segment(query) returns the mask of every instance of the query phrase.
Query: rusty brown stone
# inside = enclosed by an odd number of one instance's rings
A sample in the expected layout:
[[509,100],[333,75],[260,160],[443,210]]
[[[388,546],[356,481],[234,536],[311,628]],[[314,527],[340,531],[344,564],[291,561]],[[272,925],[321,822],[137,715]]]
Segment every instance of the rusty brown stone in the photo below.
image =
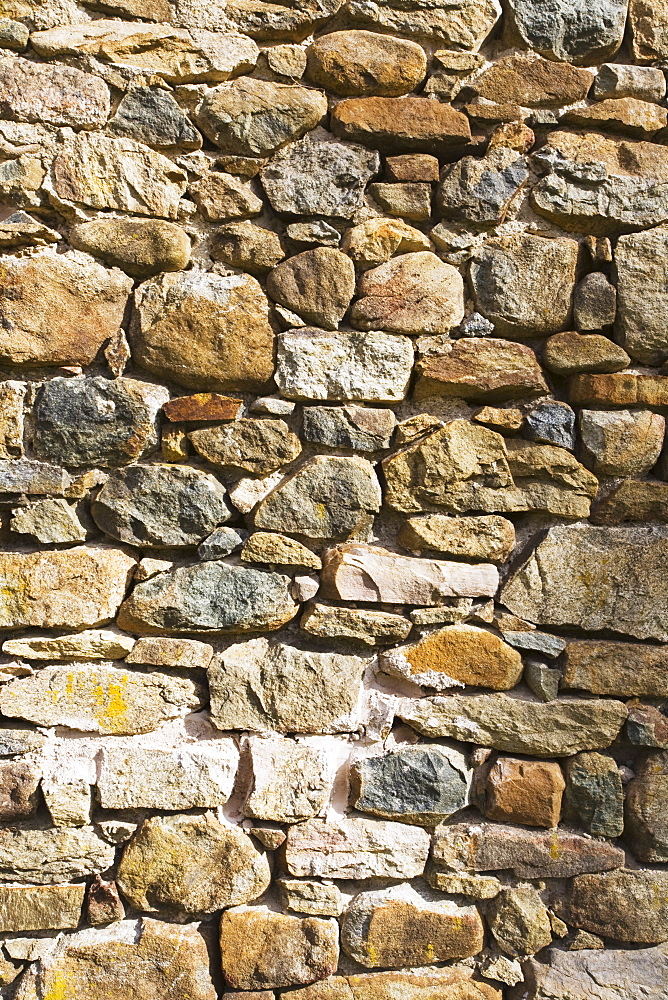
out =
[[454,147],[465,145],[471,138],[469,123],[465,115],[455,110],[449,105],[419,97],[396,98],[386,97],[349,98],[340,102],[333,111],[331,117],[331,128],[339,136],[380,149],[388,149],[392,151],[411,151],[437,154],[446,152]]
[[498,61],[480,75],[473,85],[478,96],[496,103],[514,102],[525,107],[552,107],[575,103],[585,98],[593,80],[593,74],[589,71],[571,66],[566,63],[557,63],[532,54],[516,53]]
[[560,767],[556,762],[528,761],[510,758],[499,758],[489,770],[485,781],[483,812],[488,819],[524,825],[552,828],[558,825],[560,816],[562,795],[566,784]]
[[163,411],[168,420],[172,422],[209,422],[234,420],[238,415],[243,405],[242,400],[224,396],[217,393],[207,393],[203,392],[187,396],[177,397],[164,404]]
[[573,377],[570,382],[569,393],[569,401],[573,404],[583,406],[624,407],[633,406],[645,406],[658,409],[668,407],[668,378],[662,375],[631,372],[626,371],[610,374],[583,374]]
[[497,339],[461,338],[453,343],[448,341],[440,347],[428,351],[416,367],[418,376],[416,399],[437,395],[474,400],[502,401],[539,395],[549,391],[533,350],[525,345]]

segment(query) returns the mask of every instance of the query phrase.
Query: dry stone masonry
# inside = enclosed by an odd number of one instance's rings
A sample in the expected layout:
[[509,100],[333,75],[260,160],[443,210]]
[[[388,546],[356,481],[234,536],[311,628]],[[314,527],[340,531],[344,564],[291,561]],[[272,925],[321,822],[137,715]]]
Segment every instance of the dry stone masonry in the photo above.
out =
[[668,1],[637,0],[2,0],[0,16],[0,1000],[668,1000]]

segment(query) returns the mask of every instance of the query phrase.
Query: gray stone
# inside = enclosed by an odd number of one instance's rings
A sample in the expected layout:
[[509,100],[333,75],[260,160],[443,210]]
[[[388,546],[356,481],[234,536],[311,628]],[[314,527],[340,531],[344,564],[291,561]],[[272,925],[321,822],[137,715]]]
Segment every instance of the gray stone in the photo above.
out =
[[535,657],[526,657],[523,678],[525,682],[534,695],[546,702],[554,701],[558,696],[561,677],[561,670],[548,666],[545,662]]
[[342,913],[344,906],[344,897],[336,885],[331,882],[285,878],[278,878],[275,883],[283,907],[294,912],[316,916],[338,916]]
[[5,55],[0,62],[0,113],[3,118],[59,126],[70,126],[89,129],[103,128],[108,117],[110,99],[107,85],[98,77],[69,66],[36,63],[19,57]]
[[603,0],[593,6],[585,0],[551,0],[547,3],[542,0],[508,0],[506,8],[507,30],[509,37],[549,58],[587,66],[601,61],[614,55],[622,43],[626,21],[628,0]]
[[176,667],[182,669],[191,669],[195,668],[206,669],[211,661],[213,654],[213,647],[197,640],[182,638],[170,638],[161,636],[152,638],[146,637],[138,639],[125,662],[153,666],[161,666]]
[[86,539],[87,533],[77,515],[76,509],[60,498],[38,501],[30,506],[14,509],[9,523],[10,531],[25,535],[44,544],[55,544],[82,541]]
[[552,931],[548,911],[535,888],[504,888],[486,907],[486,914],[490,929],[498,946],[506,953],[518,957],[534,954],[552,942]]
[[[668,759],[665,753],[648,754],[636,767],[636,775],[627,787],[624,808],[624,829],[625,837],[635,858],[642,864],[664,864],[668,858],[668,825],[666,821],[668,802]],[[660,729],[665,730],[666,719],[658,712]],[[661,743],[665,746],[668,741],[655,739],[653,743]],[[639,709],[631,709],[632,714],[636,713]]]
[[191,431],[189,438],[198,454],[227,474],[237,475],[249,472],[256,475],[266,475],[295,460],[301,452],[300,441],[284,421],[279,419],[242,418],[226,424]]
[[91,512],[98,527],[108,535],[128,544],[151,548],[192,546],[201,541],[213,528],[229,519],[231,513],[225,502],[226,491],[214,477],[197,469],[170,465],[135,465],[111,475],[91,505]]
[[540,625],[572,625],[585,630],[610,629],[642,639],[654,638],[662,642],[668,641],[668,590],[664,564],[668,554],[668,528],[656,525],[628,526],[607,528],[581,524],[552,527],[523,566],[511,576],[502,591],[500,599],[513,613]]
[[613,838],[620,837],[624,829],[624,798],[621,777],[616,763],[610,756],[590,752],[578,754],[566,762],[565,771],[566,775],[565,806],[591,835]]
[[539,653],[551,659],[557,658],[566,648],[566,642],[558,637],[537,631],[506,631],[504,626],[503,631],[503,639],[515,648]]
[[286,228],[286,236],[297,244],[312,244],[338,247],[341,240],[341,234],[334,226],[323,220],[314,220],[298,223],[291,223]]
[[278,485],[258,506],[254,516],[254,524],[257,528],[289,532],[319,540],[342,540],[366,534],[373,523],[373,516],[380,508],[382,498],[380,486],[372,465],[365,459],[354,457],[317,456],[304,465],[283,483]]
[[361,204],[366,184],[380,169],[380,159],[377,152],[357,145],[312,140],[308,138],[291,145],[274,156],[261,172],[262,184],[273,208],[276,212],[310,216],[317,215],[350,219]]
[[579,424],[581,451],[584,462],[599,476],[636,476],[646,474],[657,462],[661,454],[665,433],[665,418],[647,409],[627,410],[596,410],[582,409],[579,416]]
[[500,693],[451,695],[425,699],[402,699],[397,708],[397,715],[421,734],[431,738],[448,737],[509,752],[538,756],[569,756],[581,750],[600,749],[609,746],[618,735],[627,715],[626,705],[618,701],[568,698],[545,703]]
[[197,554],[200,560],[207,561],[218,559],[231,554],[241,548],[247,533],[242,529],[236,529],[228,527],[222,527],[215,530],[197,546]]
[[287,143],[300,138],[316,126],[327,110],[326,98],[319,91],[256,79],[242,78],[222,85],[208,92],[197,112],[196,120],[206,135],[226,154],[260,157],[269,155]]
[[297,822],[314,817],[328,801],[332,782],[324,750],[273,735],[269,736],[253,736],[248,739],[246,747],[251,775],[250,791],[243,807],[243,815],[258,819],[286,823]]
[[100,376],[77,378],[55,378],[45,383],[38,392],[34,409],[35,427],[33,445],[38,457],[73,466],[96,465],[116,467],[128,464],[157,445],[156,420],[161,407],[169,398],[169,392],[162,387],[127,378],[109,380]]
[[620,237],[615,250],[615,265],[617,277],[618,311],[615,332],[616,339],[634,359],[644,364],[655,366],[661,365],[668,357],[668,282],[660,264],[662,257],[668,250],[668,226]]
[[556,906],[556,912],[571,925],[625,943],[657,944],[668,940],[668,872],[659,870],[635,870],[621,869],[599,874],[582,874],[573,879],[564,896]]
[[504,221],[512,201],[529,180],[529,167],[527,158],[508,148],[499,147],[489,151],[484,158],[465,157],[451,166],[446,166],[437,192],[436,207],[440,217],[460,222],[484,225],[495,225]]
[[340,407],[305,407],[303,413],[302,433],[306,441],[335,448],[350,448],[358,451],[371,452],[389,448],[396,421],[394,414],[390,409],[374,409],[351,405]]
[[157,149],[194,150],[199,149],[203,143],[201,137],[169,92],[159,88],[139,86],[129,91],[122,99],[108,126],[113,133],[133,139]]
[[360,811],[390,819],[430,826],[436,825],[466,805],[467,795],[466,771],[463,758],[439,746],[423,746],[397,750],[382,756],[373,756],[356,762],[351,769],[351,805]]
[[575,414],[572,408],[566,404],[558,401],[550,400],[538,404],[525,415],[525,425],[527,429],[527,436],[536,441],[555,445],[569,449],[574,449],[576,444],[575,427]]
[[4,826],[0,830],[0,882],[9,883],[50,885],[67,881],[103,871],[114,863],[115,848],[99,837],[92,826],[73,828],[16,828]]
[[360,657],[333,653],[306,652],[282,643],[272,646],[263,638],[233,645],[215,657],[208,671],[211,700],[211,719],[218,729],[274,730],[285,733],[350,732],[358,728],[355,714],[362,675],[369,660]]
[[403,616],[380,611],[327,605],[318,603],[308,606],[300,621],[300,628],[320,638],[335,640],[351,641],[370,646],[384,645],[407,638],[412,628],[410,621]]
[[219,633],[271,630],[282,626],[294,616],[298,608],[288,593],[289,578],[279,574],[216,561],[207,561],[161,573],[144,582],[136,585],[131,595],[121,607],[118,620],[119,626],[140,634]]
[[512,1000],[554,1000],[557,996],[561,1000],[664,1000],[668,981],[668,947],[664,945],[648,949],[608,949],[597,951],[590,945],[583,951],[563,951],[552,947],[538,959],[531,959],[523,965],[524,983],[510,994]]
[[21,458],[0,461],[0,493],[13,493],[31,495],[50,494],[61,495],[65,493],[71,484],[72,480],[68,473],[61,467],[44,462]]
[[615,99],[630,97],[650,102],[661,102],[666,95],[666,81],[662,70],[654,67],[606,63],[601,66],[594,81],[593,95],[597,100]]
[[380,332],[360,333],[328,333],[311,327],[279,334],[276,379],[281,393],[291,399],[384,402],[399,402],[406,394],[413,366],[413,348],[410,339]]
[[349,306],[355,291],[355,268],[349,257],[338,250],[327,247],[319,247],[299,254],[277,265],[270,273],[267,280],[267,292],[272,299],[296,313],[306,322],[327,329],[336,330]]
[[417,2],[403,3],[392,0],[370,3],[365,0],[349,0],[346,6],[349,15],[355,23],[379,32],[413,36],[419,39],[427,39],[449,49],[462,50],[467,56],[472,49],[476,51],[492,30],[501,13],[500,5],[494,0],[455,0],[446,8],[441,6],[427,7]]
[[22,22],[8,18],[0,18],[0,47],[3,48],[18,51],[22,51],[27,47],[29,38],[29,30]]
[[574,299],[574,320],[576,329],[584,332],[599,330],[612,325],[615,321],[617,300],[617,292],[615,287],[602,272],[594,272],[585,276],[576,287]]
[[0,729],[0,757],[11,757],[42,750],[47,738],[35,730],[25,728],[5,727]]

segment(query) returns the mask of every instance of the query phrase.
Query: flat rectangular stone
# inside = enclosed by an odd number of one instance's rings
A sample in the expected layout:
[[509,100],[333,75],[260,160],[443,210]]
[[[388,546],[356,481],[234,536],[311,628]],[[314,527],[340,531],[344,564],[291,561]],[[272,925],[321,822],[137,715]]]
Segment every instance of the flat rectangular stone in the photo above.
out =
[[85,883],[74,885],[42,886],[0,886],[0,933],[14,933],[18,931],[53,930],[71,928],[76,928],[79,922],[86,889]]
[[313,876],[338,879],[361,879],[374,877],[395,878],[414,878],[423,873],[429,850],[429,835],[423,828],[395,822],[347,816],[332,823],[317,818],[289,827],[284,860],[289,871],[294,876]]
[[184,668],[197,668],[206,669],[209,665],[213,656],[213,647],[206,643],[193,639],[156,636],[157,637],[143,637],[138,640],[125,662],[151,666],[162,666]]
[[575,376],[570,380],[569,402],[581,406],[625,407],[634,406],[645,406],[657,409],[668,407],[668,378],[662,375],[625,372],[609,374],[583,374]]
[[70,475],[61,467],[44,462],[21,458],[21,459],[0,460],[0,493],[24,493],[30,495],[54,495],[63,496],[72,482]]
[[611,695],[626,698],[632,696],[643,696],[661,698],[668,696],[668,646],[650,645],[620,642],[596,641],[577,641],[566,644],[562,681],[562,688],[583,690],[600,695]]
[[73,828],[30,828],[4,827],[0,829],[0,883],[39,885],[53,885],[104,871],[115,862],[115,848],[100,837],[91,825]]

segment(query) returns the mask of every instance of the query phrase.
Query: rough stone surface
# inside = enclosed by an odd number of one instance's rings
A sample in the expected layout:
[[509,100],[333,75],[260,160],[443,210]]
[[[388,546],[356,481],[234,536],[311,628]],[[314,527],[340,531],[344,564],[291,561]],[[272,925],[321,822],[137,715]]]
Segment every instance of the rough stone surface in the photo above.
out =
[[315,819],[291,827],[288,832],[285,855],[287,869],[294,876],[317,876],[338,879],[363,879],[372,877],[397,878],[412,878],[422,874],[429,850],[429,835],[419,827],[363,817],[351,817],[337,820],[331,824],[323,820]]
[[418,396],[440,395],[477,401],[496,402],[539,395],[547,391],[547,386],[533,351],[525,345],[491,338],[483,340],[463,338],[451,343],[445,342],[440,349],[429,351],[417,365],[418,381],[416,392]]
[[320,638],[349,640],[370,646],[383,645],[390,642],[405,639],[411,631],[411,622],[401,615],[395,615],[380,611],[316,604],[312,604],[306,610],[300,621],[300,628],[305,631]]
[[488,819],[530,826],[552,828],[558,826],[561,810],[561,802],[565,784],[560,767],[556,762],[526,761],[509,758],[499,758],[490,769],[485,779],[483,812]]
[[516,150],[506,147],[497,147],[489,150],[486,156],[481,159],[473,157],[465,157],[450,167],[445,168],[438,190],[436,203],[439,214],[446,219],[478,225],[492,225],[504,222],[513,200],[529,179],[529,169],[526,157],[518,154]]
[[69,240],[72,246],[100,258],[109,265],[119,268],[134,277],[145,278],[163,271],[176,271],[186,267],[190,258],[190,242],[184,230],[176,224],[160,220],[118,219],[104,219],[79,224],[70,229]]
[[637,950],[609,948],[604,951],[591,950],[591,944],[585,951],[569,951],[551,948],[537,959],[531,959],[523,965],[525,980],[520,988],[522,996],[530,1000],[550,1000],[557,996],[566,1000],[651,1000],[658,1000],[665,991],[665,983],[668,972],[668,949],[664,946]]
[[[619,302],[618,313],[615,331],[617,339],[632,357],[641,363],[654,366],[663,363],[668,357],[668,342],[666,338],[664,318],[668,309],[668,288],[663,281],[663,275],[657,268],[657,259],[668,245],[668,230],[662,227],[650,231],[620,237],[615,252],[615,262]],[[648,296],[651,296],[652,307],[648,308]]]
[[668,857],[668,829],[666,825],[666,804],[668,800],[668,769],[665,754],[657,754],[642,761],[635,778],[628,784],[624,806],[624,832],[635,858],[642,863],[664,863]]
[[581,410],[580,415],[580,439],[585,462],[597,475],[617,476],[644,475],[655,465],[661,453],[665,432],[665,418],[648,410],[616,411]]
[[109,124],[110,129],[116,134],[130,138],[157,149],[174,150],[189,150],[200,149],[203,139],[190,122],[170,93],[156,87],[145,87],[139,86],[125,94]]
[[450,517],[446,515],[433,514],[408,519],[401,528],[398,538],[404,548],[412,552],[422,553],[428,551],[459,558],[495,562],[503,562],[515,546],[515,531],[512,522],[495,514],[466,518]]
[[229,474],[248,472],[258,475],[266,475],[291,462],[299,456],[301,449],[300,441],[284,421],[253,418],[243,418],[221,426],[198,429],[189,434],[189,438],[198,454],[202,455],[209,462]]
[[247,741],[252,772],[252,789],[244,805],[244,814],[257,819],[287,823],[292,823],[311,818],[318,814],[327,801],[330,792],[325,755],[315,747],[275,737],[252,737]]
[[606,373],[622,371],[630,362],[628,354],[620,347],[606,337],[594,334],[583,335],[573,331],[554,334],[546,341],[543,356],[543,362],[548,369],[558,375],[567,376],[585,373]]
[[384,97],[346,98],[336,106],[331,117],[331,125],[334,132],[347,139],[383,149],[389,146],[394,150],[427,152],[435,154],[448,152],[453,147],[465,145],[470,137],[470,129],[466,116],[447,105],[417,97],[408,97],[401,100]]
[[249,272],[254,275],[264,275],[284,258],[285,254],[280,236],[249,221],[232,223],[218,229],[212,236],[211,255],[215,260]]
[[309,80],[342,96],[376,96],[395,97],[411,92],[422,80],[426,72],[426,59],[423,48],[415,42],[385,36],[371,31],[353,30],[330,33],[317,39],[309,48],[307,55],[307,72]]
[[3,117],[28,122],[40,122],[52,125],[92,129],[104,126],[108,117],[110,100],[108,88],[100,78],[68,66],[43,66],[19,57],[6,57],[0,61],[0,111]]
[[0,887],[0,926],[4,932],[14,933],[18,931],[37,931],[55,929],[77,928],[80,920],[85,891],[85,885],[60,885],[60,886]]
[[631,695],[663,698],[668,692],[664,678],[666,651],[665,646],[589,640],[567,642],[563,668],[563,688],[578,689],[602,695]]
[[90,825],[76,828],[25,828],[3,827],[0,831],[0,844],[2,851],[2,861],[0,865],[0,880],[4,883],[48,886],[87,876],[107,869],[114,861],[114,848],[101,838]]
[[577,876],[571,884],[568,894],[557,909],[571,925],[624,942],[633,943],[655,944],[668,940],[668,905],[666,901],[666,888],[668,881],[668,872],[656,870],[620,870],[598,874],[585,874]]
[[351,260],[338,250],[326,247],[303,252],[276,266],[268,276],[267,291],[271,298],[299,315],[304,321],[326,329],[337,330],[339,322],[347,311],[355,290],[355,271]]
[[213,647],[197,640],[181,638],[176,639],[165,637],[145,637],[136,641],[130,655],[126,658],[128,663],[135,663],[152,666],[164,666],[184,668],[199,668],[206,669],[211,661],[213,654]]
[[552,942],[552,932],[548,912],[535,888],[512,888],[502,890],[489,905],[488,916],[491,931],[498,946],[505,952],[513,956],[521,956],[534,954]]
[[623,807],[624,803],[622,783],[618,768],[613,758],[597,753],[581,753],[568,760],[566,764],[566,805],[586,830],[594,836],[618,837],[622,834],[624,827]]
[[82,632],[57,636],[44,636],[34,635],[28,638],[6,640],[2,645],[3,652],[9,655],[32,660],[66,661],[71,660],[108,660],[125,658],[135,645],[135,641],[132,637],[110,630],[86,630]]
[[466,805],[466,775],[463,761],[438,746],[424,747],[416,746],[394,751],[381,757],[370,757],[356,763],[351,770],[351,803],[357,810],[386,818],[430,826],[434,826]]
[[566,64],[544,59],[534,55],[517,53],[503,58],[482,73],[475,81],[475,91],[479,97],[501,104],[511,102],[530,107],[549,107],[577,103],[585,98],[593,80],[592,73]]
[[258,215],[262,212],[263,203],[252,190],[249,184],[243,181],[233,174],[212,171],[206,174],[203,179],[190,186],[189,191],[205,219],[211,222],[216,222]]
[[534,49],[548,58],[587,65],[613,56],[622,43],[627,13],[627,0],[607,0],[593,8],[582,0],[563,2],[559,0],[547,6],[536,0],[511,0],[508,4],[508,15],[507,30],[518,37],[525,47]]
[[385,409],[374,409],[351,405],[342,407],[306,407],[303,412],[302,433],[307,441],[332,447],[349,448],[360,451],[369,452],[389,448],[396,421],[392,411]]

